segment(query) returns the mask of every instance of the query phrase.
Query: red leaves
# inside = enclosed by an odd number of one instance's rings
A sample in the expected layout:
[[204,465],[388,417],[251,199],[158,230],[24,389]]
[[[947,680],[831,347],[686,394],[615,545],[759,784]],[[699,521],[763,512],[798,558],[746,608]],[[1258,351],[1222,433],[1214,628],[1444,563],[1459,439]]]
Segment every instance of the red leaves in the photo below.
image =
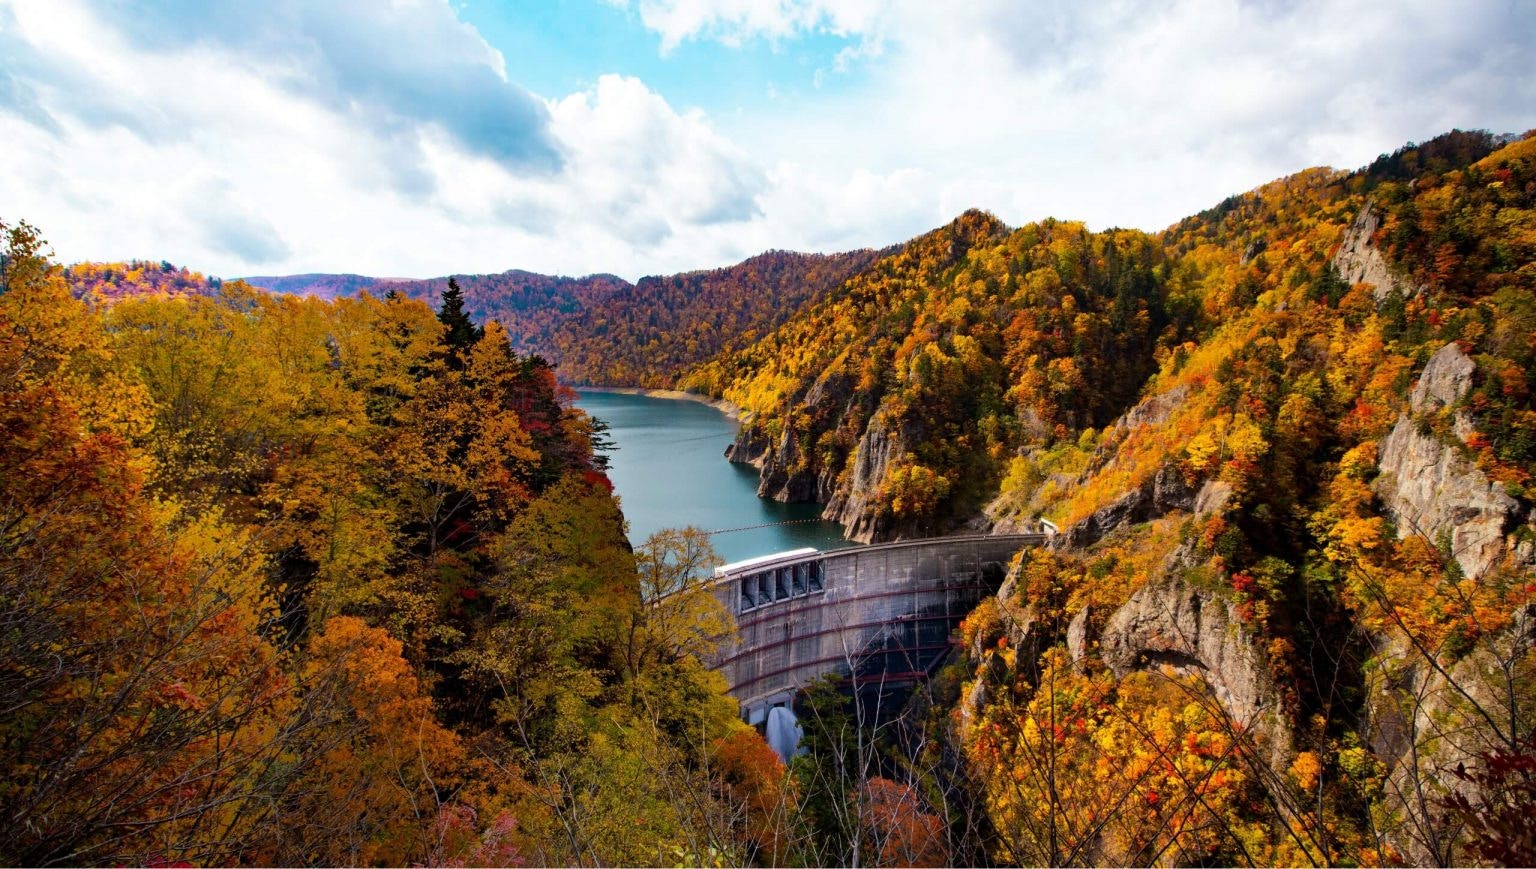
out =
[[1479,767],[1470,771],[1463,764],[1452,772],[1482,797],[1476,805],[1460,790],[1452,791],[1443,802],[1467,825],[1472,853],[1494,865],[1521,866],[1536,865],[1536,826],[1531,825],[1531,807],[1536,801],[1536,737],[1531,737],[1514,746],[1482,753],[1478,757]]
[[501,811],[482,829],[477,811],[470,807],[457,802],[442,804],[433,823],[432,833],[436,843],[426,865],[440,867],[513,867],[526,865],[515,840],[517,821],[509,812]]
[[611,493],[614,489],[614,485],[604,472],[591,469],[587,469],[582,472],[582,478],[586,484],[596,490],[600,490]]
[[194,694],[181,681],[162,686],[159,693],[161,701],[168,705],[175,705],[194,710],[201,710],[205,708],[204,702]]
[[1230,581],[1234,590],[1244,595],[1251,595],[1257,587],[1257,583],[1254,577],[1245,573],[1240,572],[1233,574]]
[[871,852],[877,855],[876,866],[943,866],[948,864],[948,855],[942,834],[943,826],[940,818],[927,812],[916,789],[882,777],[874,777],[865,782],[861,796],[870,817],[866,833]]

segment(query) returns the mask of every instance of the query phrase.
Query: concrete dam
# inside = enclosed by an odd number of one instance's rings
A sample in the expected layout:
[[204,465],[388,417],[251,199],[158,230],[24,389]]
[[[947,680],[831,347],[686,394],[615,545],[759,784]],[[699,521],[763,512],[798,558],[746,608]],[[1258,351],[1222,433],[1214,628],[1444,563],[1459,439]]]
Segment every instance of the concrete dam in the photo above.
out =
[[985,596],[995,593],[1005,576],[1009,562],[1021,548],[1043,544],[1048,534],[950,536],[829,551],[806,549],[784,552],[729,564],[716,569],[713,594],[737,619],[736,641],[724,644],[712,666],[725,676],[747,722],[764,725],[772,708],[789,706],[799,688],[828,673],[844,676],[855,691],[905,686],[928,676],[949,650],[951,633]]

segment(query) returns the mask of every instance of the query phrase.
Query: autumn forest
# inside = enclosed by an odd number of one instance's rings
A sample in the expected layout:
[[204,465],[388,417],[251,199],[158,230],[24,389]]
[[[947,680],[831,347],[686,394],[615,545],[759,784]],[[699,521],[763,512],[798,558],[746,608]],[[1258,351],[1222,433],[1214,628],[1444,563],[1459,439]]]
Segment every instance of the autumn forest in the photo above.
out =
[[[412,281],[327,273],[223,280],[162,260],[60,263],[27,215],[1,214],[0,309],[0,864],[45,865],[1531,865],[1536,854],[1536,283],[1536,136],[1455,131],[1398,149],[1357,170],[1308,169],[1229,198],[1155,233],[1047,219],[1015,227],[976,209],[900,245],[823,255],[772,250],[725,268],[630,280],[513,271]],[[947,660],[894,715],[868,716],[837,677],[802,686],[800,751],[786,763],[747,722],[709,662],[736,626],[708,588],[720,560],[703,530],[682,527],[630,542],[608,471],[605,426],[575,407],[575,385],[682,390],[735,406],[743,421],[728,458],[758,467],[762,497],[818,504],[859,543],[1052,528],[1050,543],[1023,551],[951,639]]]

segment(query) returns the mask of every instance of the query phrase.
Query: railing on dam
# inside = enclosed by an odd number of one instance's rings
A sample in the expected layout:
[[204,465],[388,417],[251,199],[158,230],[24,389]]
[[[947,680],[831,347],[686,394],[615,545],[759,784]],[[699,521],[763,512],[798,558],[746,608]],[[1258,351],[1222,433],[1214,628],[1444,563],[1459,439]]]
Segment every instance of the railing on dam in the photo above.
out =
[[787,704],[800,687],[825,674],[838,673],[855,681],[910,682],[929,673],[948,650],[950,633],[983,597],[998,590],[1012,556],[1023,547],[1042,544],[1047,534],[1018,534],[937,538],[825,551],[802,549],[739,562],[716,569],[715,597],[737,617],[736,641],[723,646],[714,665],[726,678],[748,721],[759,724],[772,706]]

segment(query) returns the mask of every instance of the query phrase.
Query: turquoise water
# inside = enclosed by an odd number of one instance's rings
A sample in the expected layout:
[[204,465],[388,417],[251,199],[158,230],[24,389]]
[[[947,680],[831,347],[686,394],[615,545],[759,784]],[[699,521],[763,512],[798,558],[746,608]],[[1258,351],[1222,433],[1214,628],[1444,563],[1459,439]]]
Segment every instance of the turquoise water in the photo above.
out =
[[848,546],[838,524],[818,520],[821,505],[805,504],[788,505],[757,497],[758,474],[754,467],[727,462],[722,454],[734,438],[738,424],[715,408],[696,402],[635,395],[583,391],[577,405],[610,426],[609,436],[616,444],[609,473],[629,524],[629,540],[638,545],[657,529],[693,525],[713,532],[794,520],[817,521],[718,533],[711,538],[717,552],[728,562],[805,546],[826,549]]

